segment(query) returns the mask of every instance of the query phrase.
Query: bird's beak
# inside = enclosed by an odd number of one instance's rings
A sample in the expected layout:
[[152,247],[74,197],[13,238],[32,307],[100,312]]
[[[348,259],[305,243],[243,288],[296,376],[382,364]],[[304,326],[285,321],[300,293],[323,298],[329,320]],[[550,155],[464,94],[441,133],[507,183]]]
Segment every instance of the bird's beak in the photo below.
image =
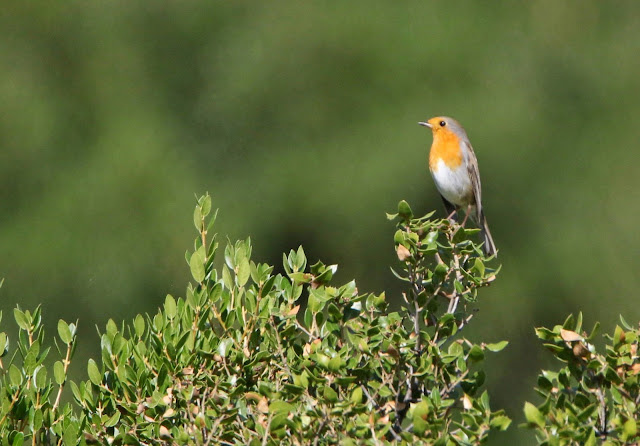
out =
[[427,127],[432,128],[432,125],[430,123],[426,122],[420,122],[417,124]]

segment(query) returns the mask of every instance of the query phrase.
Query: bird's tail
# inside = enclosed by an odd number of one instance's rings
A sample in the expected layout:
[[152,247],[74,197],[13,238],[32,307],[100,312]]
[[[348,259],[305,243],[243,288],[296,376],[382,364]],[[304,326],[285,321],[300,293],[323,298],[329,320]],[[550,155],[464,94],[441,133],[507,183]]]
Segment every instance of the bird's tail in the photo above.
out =
[[497,250],[490,232],[486,218],[483,211],[480,215],[480,225],[481,231],[484,241],[483,247],[485,252],[487,256],[495,255],[497,258]]

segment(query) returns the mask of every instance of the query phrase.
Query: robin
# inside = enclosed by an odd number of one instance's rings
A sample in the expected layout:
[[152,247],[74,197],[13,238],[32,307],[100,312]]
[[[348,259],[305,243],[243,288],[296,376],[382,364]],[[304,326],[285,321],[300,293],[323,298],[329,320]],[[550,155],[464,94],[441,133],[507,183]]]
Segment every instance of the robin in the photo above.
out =
[[461,209],[465,211],[465,217],[462,223],[463,227],[468,217],[471,217],[480,228],[484,242],[484,251],[488,256],[496,254],[496,249],[482,208],[481,197],[481,184],[477,159],[466,133],[462,126],[455,120],[449,117],[434,117],[425,122],[418,123],[432,129],[433,139],[429,157],[429,167],[436,186],[443,200],[446,210],[449,214],[449,218],[455,218],[456,211]]

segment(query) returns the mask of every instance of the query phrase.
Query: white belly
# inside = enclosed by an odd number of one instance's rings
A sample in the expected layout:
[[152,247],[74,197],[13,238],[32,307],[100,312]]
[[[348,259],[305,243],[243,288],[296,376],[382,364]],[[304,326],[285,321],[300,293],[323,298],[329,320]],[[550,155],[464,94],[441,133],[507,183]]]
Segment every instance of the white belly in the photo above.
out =
[[441,160],[439,160],[436,169],[431,172],[433,178],[436,186],[441,195],[448,201],[453,204],[460,207],[466,206],[472,201],[473,191],[471,181],[466,168],[460,166],[455,169],[451,169]]

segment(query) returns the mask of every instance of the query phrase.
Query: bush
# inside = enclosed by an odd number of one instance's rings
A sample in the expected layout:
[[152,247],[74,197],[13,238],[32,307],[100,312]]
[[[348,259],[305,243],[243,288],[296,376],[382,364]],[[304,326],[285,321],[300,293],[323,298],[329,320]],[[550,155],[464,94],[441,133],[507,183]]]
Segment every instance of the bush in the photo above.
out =
[[[384,294],[360,294],[354,281],[335,287],[331,280],[338,266],[318,262],[309,266],[302,247],[284,256],[284,274],[273,274],[273,266],[252,261],[250,239],[227,244],[223,251],[224,262],[219,269],[213,265],[220,246],[210,232],[215,219],[208,194],[199,199],[193,217],[198,232],[193,251],[185,255],[195,282],[187,287],[185,298],[166,297],[163,307],[154,315],[138,315],[128,324],[109,321],[100,336],[102,359],[88,361],[86,382],[68,382],[74,400],[61,406],[60,397],[67,382],[67,370],[77,344],[76,324],[58,323],[58,359],[53,366],[53,382],[44,361],[48,355],[39,307],[32,313],[16,309],[14,315],[20,330],[16,350],[2,367],[0,431],[4,444],[93,444],[342,444],[475,444],[485,441],[492,429],[505,430],[511,422],[502,411],[491,411],[488,392],[481,390],[485,377],[481,367],[486,351],[500,351],[507,343],[475,343],[460,336],[460,330],[470,322],[478,290],[494,281],[497,271],[487,265],[480,246],[474,242],[477,232],[430,216],[415,219],[407,203],[401,201],[398,214],[388,216],[398,224],[394,239],[400,266],[394,274],[406,284],[401,311],[390,311]],[[7,335],[0,333],[0,346],[8,354]]]
[[616,325],[613,336],[605,335],[608,342],[603,353],[598,352],[592,342],[598,330],[598,323],[589,335],[582,331],[582,313],[577,318],[570,316],[562,326],[558,325],[551,330],[547,328],[536,328],[537,335],[556,358],[565,364],[559,371],[544,370],[539,376],[536,389],[545,401],[539,407],[527,402],[524,408],[528,426],[536,432],[540,445],[637,445],[640,441],[637,422],[640,417],[640,387],[638,379],[640,372],[638,350],[639,330],[629,325],[621,318],[622,327]]

